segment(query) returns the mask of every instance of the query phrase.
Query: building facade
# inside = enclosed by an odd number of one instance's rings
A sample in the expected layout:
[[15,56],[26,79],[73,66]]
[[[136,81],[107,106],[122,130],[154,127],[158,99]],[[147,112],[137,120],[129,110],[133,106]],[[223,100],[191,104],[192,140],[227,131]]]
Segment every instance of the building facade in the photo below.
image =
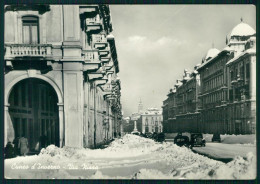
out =
[[227,63],[227,67],[228,79],[228,90],[229,100],[227,104],[229,117],[227,122],[228,128],[228,132],[230,132],[238,134],[243,133],[241,134],[255,133],[256,129],[256,37],[250,37],[246,42],[245,46],[245,50],[238,55]]
[[112,34],[112,24],[109,6],[104,5],[8,5],[5,8],[5,97],[4,101],[5,109],[5,143],[17,137],[24,135],[28,138],[31,152],[35,148],[40,136],[46,134],[48,138],[48,143],[58,146],[83,147],[95,148],[113,138],[115,132],[120,132],[121,113],[120,92],[121,87],[120,80],[117,76],[119,69],[115,40]]
[[200,78],[197,70],[198,66],[195,65],[193,73],[187,71],[189,70],[184,70],[183,80],[178,79],[176,85],[175,83],[174,88],[170,89],[167,100],[164,103],[163,108],[164,132],[198,132],[199,128],[198,124],[200,120],[200,115],[199,110],[200,106],[200,102],[198,98],[198,94],[200,93]]
[[[227,111],[227,105],[226,105],[228,97],[227,94],[228,91],[227,86],[227,75],[226,64],[232,57],[230,49],[225,49],[221,51],[214,49],[215,51],[213,56],[208,58],[208,57],[205,58],[201,66],[198,70],[200,74],[201,82],[201,92],[199,96],[202,105],[201,108],[201,131],[205,132],[206,131],[210,133],[227,132],[227,120],[228,116]],[[213,49],[209,49],[208,53],[213,51]]]
[[256,39],[255,30],[241,20],[239,24],[233,28],[226,38],[226,47],[220,51],[215,48],[211,48],[203,58],[201,65],[196,67],[193,76],[185,73],[184,77],[193,79],[177,80],[174,89],[170,90],[168,97],[163,103],[163,120],[165,127],[165,132],[195,132],[229,134],[248,134],[255,133],[256,114]]
[[149,109],[141,114],[140,120],[142,121],[140,123],[141,127],[141,131],[139,132],[145,133],[149,132],[153,133],[154,132],[158,133],[163,131],[163,127],[162,120],[163,120],[162,115],[162,111],[161,111],[156,108],[149,108]]

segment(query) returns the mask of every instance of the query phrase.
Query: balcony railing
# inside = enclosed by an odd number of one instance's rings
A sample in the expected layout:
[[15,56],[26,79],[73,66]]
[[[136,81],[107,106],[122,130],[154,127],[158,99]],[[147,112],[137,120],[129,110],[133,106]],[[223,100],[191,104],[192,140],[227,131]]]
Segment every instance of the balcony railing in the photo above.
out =
[[102,28],[101,22],[99,18],[97,17],[93,17],[95,18],[87,18],[86,21],[86,30],[87,32],[96,33],[100,32]]
[[52,46],[49,44],[6,44],[5,46],[6,50],[5,55],[6,58],[19,57],[50,57],[52,54]]
[[86,19],[86,23],[87,25],[91,25],[100,24],[101,22],[99,17],[95,17],[93,18],[88,18]]
[[94,34],[93,33],[92,38],[93,43],[107,43],[107,40],[104,34]]
[[85,61],[92,62],[99,62],[99,56],[98,51],[88,50],[83,50],[83,57]]
[[80,14],[87,14],[92,13],[92,14],[96,12],[97,12],[98,8],[98,5],[81,5],[80,8]]

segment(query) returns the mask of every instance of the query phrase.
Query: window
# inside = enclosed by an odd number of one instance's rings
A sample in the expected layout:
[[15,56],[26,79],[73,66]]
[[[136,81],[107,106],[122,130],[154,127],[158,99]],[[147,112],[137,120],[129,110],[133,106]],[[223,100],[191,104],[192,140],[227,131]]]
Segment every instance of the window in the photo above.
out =
[[145,126],[148,126],[148,118],[146,118],[145,122]]
[[229,98],[232,103],[233,101],[233,90],[229,90]]
[[235,72],[231,71],[231,81],[234,80],[234,73]]
[[250,67],[248,62],[246,65],[246,78],[249,79],[250,77]]
[[22,18],[23,24],[23,43],[28,44],[35,44],[39,43],[39,39],[38,22],[38,17],[32,16],[25,16]]
[[244,77],[244,67],[242,65],[240,68],[240,78],[243,79]]

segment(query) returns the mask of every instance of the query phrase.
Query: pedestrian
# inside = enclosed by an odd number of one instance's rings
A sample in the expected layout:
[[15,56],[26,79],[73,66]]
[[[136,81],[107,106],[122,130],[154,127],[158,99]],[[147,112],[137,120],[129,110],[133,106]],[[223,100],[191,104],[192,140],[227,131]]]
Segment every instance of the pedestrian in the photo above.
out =
[[20,153],[20,151],[18,147],[20,136],[19,138],[19,134],[13,141],[14,148],[15,152],[15,156],[19,155]]
[[9,141],[6,146],[4,150],[5,158],[14,158],[15,156],[15,150],[11,142]]
[[47,137],[45,132],[44,134],[40,136],[40,141],[39,139],[40,146],[39,144],[40,149],[39,150],[43,149],[41,148],[46,148],[47,146]]
[[18,147],[20,150],[20,155],[24,155],[23,156],[27,155],[29,151],[28,144],[28,140],[25,136],[24,133],[21,138],[19,140]]

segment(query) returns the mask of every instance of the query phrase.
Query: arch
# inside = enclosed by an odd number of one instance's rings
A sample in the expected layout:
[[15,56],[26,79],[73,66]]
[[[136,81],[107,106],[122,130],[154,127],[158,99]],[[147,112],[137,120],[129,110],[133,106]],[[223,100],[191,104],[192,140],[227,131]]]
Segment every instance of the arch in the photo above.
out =
[[58,102],[59,104],[63,104],[63,96],[61,91],[57,84],[51,79],[45,76],[36,73],[32,76],[28,75],[29,74],[24,74],[12,80],[5,88],[5,105],[8,105],[8,101],[10,93],[15,84],[16,84],[20,81],[25,79],[34,78],[41,79],[43,80],[52,86],[56,93],[58,97]]
[[23,74],[10,81],[5,87],[5,97],[4,101],[5,109],[5,140],[4,138],[5,144],[6,144],[8,140],[13,140],[14,138],[14,133],[12,127],[10,116],[8,109],[9,105],[9,102],[8,102],[10,94],[14,86],[19,82],[25,79],[33,78],[40,79],[44,81],[50,85],[54,90],[58,98],[58,104],[57,102],[58,107],[59,119],[59,129],[60,135],[59,133],[60,139],[60,147],[64,147],[64,117],[63,98],[63,94],[62,92],[56,83],[50,78],[46,76],[36,73],[36,70],[28,70],[28,73]]

